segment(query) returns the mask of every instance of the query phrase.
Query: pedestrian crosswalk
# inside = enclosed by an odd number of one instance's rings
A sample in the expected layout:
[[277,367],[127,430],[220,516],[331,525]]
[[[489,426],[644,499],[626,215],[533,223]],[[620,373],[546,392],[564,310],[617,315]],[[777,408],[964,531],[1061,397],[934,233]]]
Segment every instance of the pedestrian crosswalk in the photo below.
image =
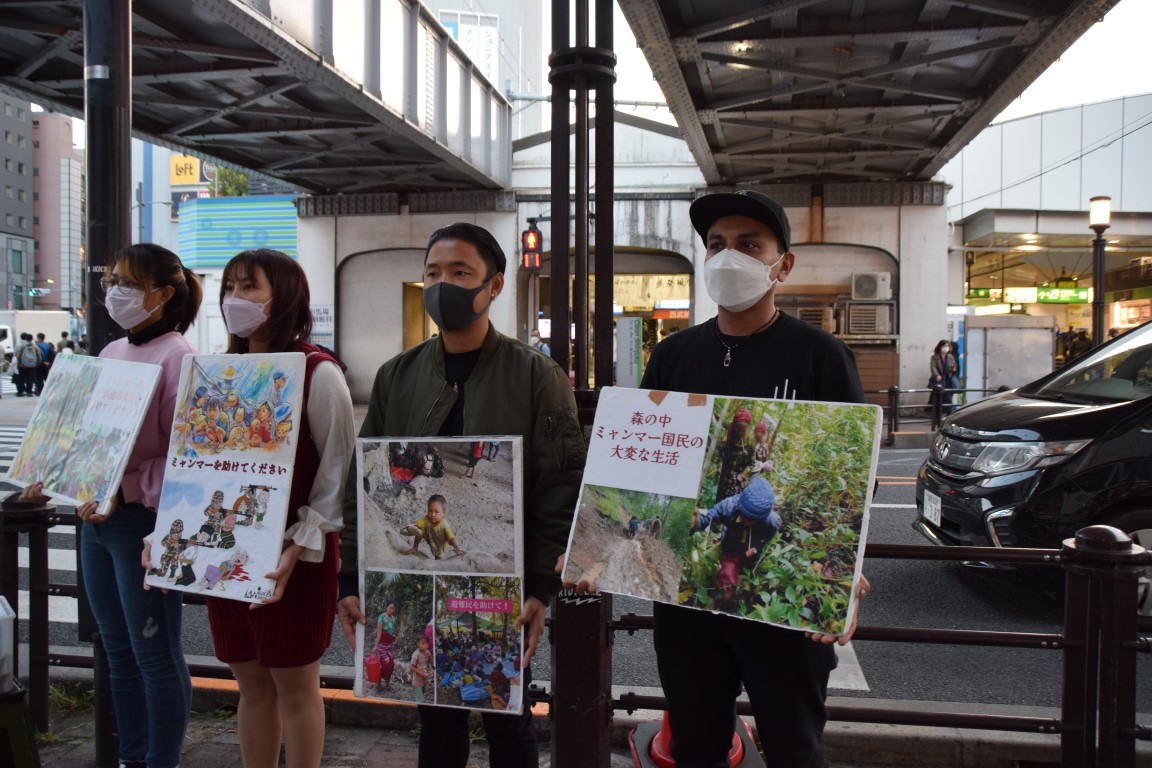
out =
[[[72,526],[59,526],[51,530],[48,558],[50,571],[74,574],[76,569],[75,530]],[[20,443],[26,431],[24,426],[0,426],[0,474],[6,474],[19,450]],[[49,596],[49,614],[51,622],[75,625],[78,620],[77,601],[72,597]],[[18,595],[18,612],[21,617],[29,616],[29,598],[27,590],[21,589]],[[21,545],[18,552],[18,566],[23,574],[29,565],[28,547]],[[2,395],[9,396],[10,378],[3,377]],[[53,581],[62,578],[69,580],[73,579],[53,574]],[[16,392],[13,386],[12,395]]]

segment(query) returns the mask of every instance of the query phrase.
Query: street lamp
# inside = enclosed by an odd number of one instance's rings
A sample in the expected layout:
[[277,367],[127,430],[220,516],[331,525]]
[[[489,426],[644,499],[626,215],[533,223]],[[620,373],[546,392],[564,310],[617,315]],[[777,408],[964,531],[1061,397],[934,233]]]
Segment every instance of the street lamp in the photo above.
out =
[[1110,227],[1111,198],[1107,196],[1098,196],[1090,198],[1089,226],[1096,234],[1093,244],[1093,292],[1092,315],[1092,337],[1093,347],[1103,343],[1105,332],[1105,241],[1102,233]]

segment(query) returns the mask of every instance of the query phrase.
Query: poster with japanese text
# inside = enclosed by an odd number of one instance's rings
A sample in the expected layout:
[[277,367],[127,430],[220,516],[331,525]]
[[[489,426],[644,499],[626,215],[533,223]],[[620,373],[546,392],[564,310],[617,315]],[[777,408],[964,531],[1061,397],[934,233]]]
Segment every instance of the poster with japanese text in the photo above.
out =
[[879,448],[882,415],[879,406],[711,396],[606,387],[600,394],[582,487],[567,553],[564,581],[587,580],[605,591],[734,615],[792,629],[839,635],[849,626],[863,553]]
[[7,479],[22,487],[41,481],[48,496],[76,505],[96,500],[98,514],[107,514],[113,503],[161,373],[160,366],[78,355],[60,355],[54,362],[18,452],[11,465]]
[[369,621],[357,630],[355,695],[362,697],[518,714],[522,707],[521,669],[523,634],[516,622],[522,609],[523,575],[522,442],[520,437],[482,436],[466,438],[368,438],[357,440],[358,539],[362,610]]
[[273,582],[263,576],[277,567],[286,526],[303,399],[305,356],[299,353],[229,355],[187,355],[183,361],[156,528],[152,541],[152,566],[145,578],[150,585],[256,603],[272,595]]

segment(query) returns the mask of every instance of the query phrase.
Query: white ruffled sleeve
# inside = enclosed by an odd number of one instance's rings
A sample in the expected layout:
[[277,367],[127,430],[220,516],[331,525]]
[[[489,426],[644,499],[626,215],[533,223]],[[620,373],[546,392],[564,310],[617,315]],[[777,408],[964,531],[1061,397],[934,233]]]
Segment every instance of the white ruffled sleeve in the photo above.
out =
[[342,529],[343,485],[355,453],[355,432],[352,402],[344,376],[336,364],[325,361],[316,366],[312,375],[309,398],[305,406],[313,442],[319,456],[319,464],[307,504],[299,508],[299,520],[285,531],[284,538],[306,548],[299,559],[309,562],[321,562],[324,556],[325,533]]

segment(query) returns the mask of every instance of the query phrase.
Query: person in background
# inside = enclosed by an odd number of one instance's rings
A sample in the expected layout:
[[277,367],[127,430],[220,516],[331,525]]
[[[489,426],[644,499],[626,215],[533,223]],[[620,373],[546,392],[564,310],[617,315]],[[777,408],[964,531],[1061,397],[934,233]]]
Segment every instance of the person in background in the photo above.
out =
[[17,367],[16,379],[17,391],[17,397],[34,396],[37,373],[42,360],[42,354],[31,333],[21,333],[21,343],[15,348],[14,354]]
[[944,413],[950,412],[954,393],[943,390],[957,388],[959,384],[959,370],[956,358],[952,352],[952,343],[947,340],[940,340],[934,349],[930,362],[930,369],[929,386],[932,390],[930,397],[930,406],[934,407],[937,402],[944,406]]
[[539,330],[533,329],[530,336],[530,346],[545,355],[550,357],[551,353],[550,348],[548,344],[542,340]]
[[34,395],[38,396],[42,393],[44,384],[49,373],[50,367],[55,358],[56,352],[55,346],[51,343],[46,341],[46,337],[44,333],[38,333],[36,337],[36,344],[41,353],[41,362],[37,369]]
[[216,657],[228,664],[239,685],[238,725],[241,754],[246,768],[277,768],[283,738],[286,768],[317,768],[323,756],[325,715],[320,689],[320,659],[330,643],[337,594],[338,534],[342,524],[342,484],[353,462],[355,433],[351,398],[339,362],[308,342],[312,326],[309,291],[305,272],[294,259],[279,251],[260,249],[241,252],[227,264],[222,275],[220,304],[229,335],[228,353],[302,352],[306,355],[300,423],[283,548],[278,567],[265,576],[275,581],[273,594],[258,606],[220,598],[206,598]]
[[[196,351],[183,335],[195,320],[203,293],[195,275],[170,251],[152,243],[129,246],[117,255],[110,274],[101,282],[110,319],[127,331],[127,337],[110,342],[100,353],[101,358],[159,365],[163,372],[133,448],[119,490],[106,514],[98,514],[95,501],[78,507],[81,566],[85,588],[109,662],[113,703],[117,719],[121,768],[176,768],[179,764],[192,698],[191,681],[182,648],[182,594],[144,588],[141,564],[141,540],[156,534],[156,509],[159,504],[183,357]],[[21,499],[48,503],[38,483],[22,491]]]
[[69,340],[69,331],[62,331],[60,340],[56,344],[57,352],[62,352],[66,347]]

